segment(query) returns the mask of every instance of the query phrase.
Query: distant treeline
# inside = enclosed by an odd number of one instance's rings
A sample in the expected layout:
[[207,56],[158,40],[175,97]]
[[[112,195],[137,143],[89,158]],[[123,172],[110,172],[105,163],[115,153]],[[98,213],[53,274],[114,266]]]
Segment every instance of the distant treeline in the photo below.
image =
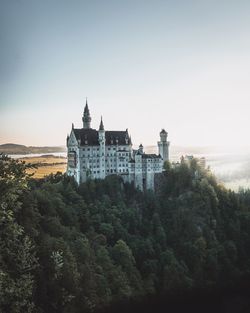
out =
[[41,180],[34,180],[26,174],[27,164],[1,156],[0,165],[0,312],[79,313],[96,311],[101,312],[180,312],[192,310],[192,312],[249,312],[250,304],[249,282],[250,268],[250,191],[236,193],[227,190],[218,184],[214,176],[200,168],[194,159],[189,166],[184,161],[178,168],[166,163],[160,186],[155,193],[150,191],[143,193],[129,184],[124,184],[118,176],[110,176],[103,180],[91,180],[78,186],[72,178],[59,174],[51,175]]
[[32,164],[34,167],[38,167],[51,166],[63,165],[67,163],[68,162],[61,162],[51,163],[43,162],[39,162],[37,163],[32,163]]

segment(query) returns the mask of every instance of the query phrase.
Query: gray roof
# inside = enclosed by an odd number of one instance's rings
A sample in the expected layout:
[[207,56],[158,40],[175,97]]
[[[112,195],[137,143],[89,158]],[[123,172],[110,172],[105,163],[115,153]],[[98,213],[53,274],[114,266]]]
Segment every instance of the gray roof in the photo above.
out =
[[[95,145],[99,145],[98,135],[98,131],[96,129],[92,129],[92,128],[87,129],[81,128],[83,129],[73,129],[75,136],[77,140],[80,140],[80,145],[91,145],[89,146]],[[122,145],[127,145],[131,143],[128,133],[127,129],[126,131],[105,131],[106,146],[107,145],[113,145],[117,144]]]
[[84,114],[88,114],[89,115],[90,114],[87,101],[86,100],[86,104],[84,110]]
[[144,154],[146,153],[142,154],[142,158],[147,159],[159,159],[162,157],[160,155],[152,154]]

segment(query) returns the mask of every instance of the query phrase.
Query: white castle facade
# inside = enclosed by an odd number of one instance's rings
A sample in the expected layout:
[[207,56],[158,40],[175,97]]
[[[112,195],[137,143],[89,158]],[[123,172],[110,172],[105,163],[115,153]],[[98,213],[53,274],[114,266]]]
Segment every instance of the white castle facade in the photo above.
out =
[[163,129],[160,133],[160,140],[158,143],[159,154],[148,154],[144,153],[142,144],[137,151],[132,149],[132,141],[127,129],[124,131],[109,131],[105,130],[102,119],[98,130],[91,128],[91,118],[87,101],[82,118],[83,124],[83,128],[79,129],[74,128],[73,123],[71,132],[67,139],[68,160],[67,169],[67,174],[74,177],[78,184],[84,182],[88,179],[103,179],[109,175],[118,175],[122,177],[125,182],[133,182],[138,189],[154,189],[154,182],[155,174],[163,172],[163,165],[166,160],[169,160],[169,143],[167,140],[167,132]]

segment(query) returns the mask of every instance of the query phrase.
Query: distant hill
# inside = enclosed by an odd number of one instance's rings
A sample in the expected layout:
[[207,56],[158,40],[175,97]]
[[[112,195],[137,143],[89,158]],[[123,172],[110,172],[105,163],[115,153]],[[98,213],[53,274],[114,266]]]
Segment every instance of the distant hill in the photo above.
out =
[[64,146],[46,146],[42,147],[32,146],[19,145],[21,144],[6,143],[8,144],[4,144],[0,145],[0,153],[11,154],[30,154],[49,153],[62,152],[66,152],[66,147]]

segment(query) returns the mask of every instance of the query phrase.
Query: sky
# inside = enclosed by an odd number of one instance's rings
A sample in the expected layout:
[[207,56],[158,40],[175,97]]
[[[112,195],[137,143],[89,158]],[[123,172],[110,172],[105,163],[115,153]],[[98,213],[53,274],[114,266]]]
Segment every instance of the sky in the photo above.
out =
[[102,116],[105,130],[124,130],[128,128],[134,144],[155,145],[159,138],[159,132],[163,127],[167,131],[172,145],[199,146],[247,146],[250,132],[250,1],[232,0],[113,0],[0,0],[0,143],[14,143],[37,146],[48,145],[64,145],[73,121],[76,128],[82,127],[82,114],[87,96],[92,120],[92,128],[98,128]]

